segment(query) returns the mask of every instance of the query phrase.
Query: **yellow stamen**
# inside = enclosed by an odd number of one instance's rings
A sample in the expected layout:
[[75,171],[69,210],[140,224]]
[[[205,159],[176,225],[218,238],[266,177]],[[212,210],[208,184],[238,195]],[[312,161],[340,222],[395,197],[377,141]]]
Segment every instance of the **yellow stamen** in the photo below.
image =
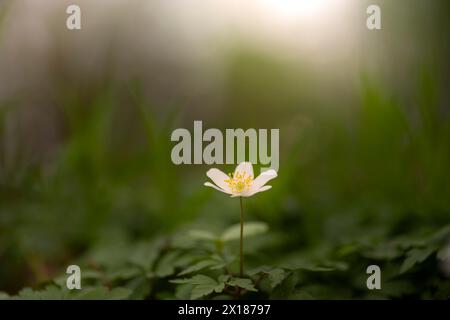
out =
[[224,181],[229,185],[229,186],[232,192],[235,193],[241,193],[249,191],[253,182],[253,178],[248,174],[245,172],[238,172],[233,176],[230,172],[229,177],[231,178]]

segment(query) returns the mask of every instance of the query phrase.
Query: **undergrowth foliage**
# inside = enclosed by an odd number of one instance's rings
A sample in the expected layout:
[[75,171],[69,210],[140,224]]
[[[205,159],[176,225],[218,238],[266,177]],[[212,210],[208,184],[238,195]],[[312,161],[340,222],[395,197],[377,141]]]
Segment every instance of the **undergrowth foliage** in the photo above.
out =
[[[223,299],[247,298],[272,299],[321,299],[344,298],[396,298],[403,297],[426,298],[449,298],[450,285],[435,272],[438,263],[449,259],[444,242],[450,235],[450,224],[433,233],[422,236],[403,235],[382,243],[373,239],[357,240],[329,246],[320,256],[304,254],[276,254],[268,244],[277,237],[269,234],[267,224],[249,221],[246,225],[245,239],[254,245],[260,243],[259,250],[272,250],[273,258],[263,265],[252,262],[243,279],[237,276],[235,241],[239,238],[238,225],[231,227],[219,235],[203,230],[194,230],[171,237],[159,237],[151,241],[133,243],[113,244],[96,247],[78,261],[82,267],[82,290],[67,290],[66,285],[67,275],[63,274],[33,289],[24,287],[17,295],[9,297],[6,293],[2,293],[1,298],[24,299]],[[371,291],[366,288],[365,265],[379,264],[382,271],[382,290]]]

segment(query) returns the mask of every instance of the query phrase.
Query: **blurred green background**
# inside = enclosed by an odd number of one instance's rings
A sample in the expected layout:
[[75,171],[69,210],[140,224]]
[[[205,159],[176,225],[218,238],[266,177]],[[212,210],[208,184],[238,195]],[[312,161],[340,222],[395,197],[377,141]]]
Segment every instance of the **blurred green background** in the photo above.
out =
[[[449,2],[445,0],[358,1],[290,0],[232,1],[77,1],[82,10],[82,30],[70,31],[65,28],[66,8],[72,1],[0,1],[0,291],[14,295],[24,287],[39,288],[60,275],[69,264],[80,262],[106,274],[138,247],[161,264],[153,244],[156,238],[166,244],[194,228],[218,233],[239,221],[239,202],[204,186],[208,165],[173,165],[170,158],[172,130],[183,127],[193,131],[193,120],[202,120],[204,128],[280,128],[280,168],[271,190],[245,200],[246,219],[267,223],[269,231],[246,242],[247,265],[296,266],[281,288],[269,297],[294,298],[450,298],[450,255],[445,245],[450,233],[450,89]],[[134,290],[133,298],[179,298],[165,279],[175,273],[156,273],[144,279],[138,295],[135,273],[119,283]],[[371,264],[380,265],[383,272],[383,290],[375,292],[365,289],[366,267]],[[379,4],[382,15],[382,30],[371,31],[366,28],[367,5]],[[217,165],[219,169],[231,173],[233,166]],[[108,287],[115,287],[116,279],[106,281]],[[237,253],[237,244],[226,249]]]

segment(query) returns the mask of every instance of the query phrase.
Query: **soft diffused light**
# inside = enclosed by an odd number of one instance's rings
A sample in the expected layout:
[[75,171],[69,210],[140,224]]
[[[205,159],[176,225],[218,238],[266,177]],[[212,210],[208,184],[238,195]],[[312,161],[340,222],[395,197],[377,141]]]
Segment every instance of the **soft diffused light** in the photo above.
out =
[[313,15],[320,14],[320,10],[324,8],[328,1],[326,0],[264,0],[264,2],[268,8],[286,15],[298,16],[302,15],[307,16]]

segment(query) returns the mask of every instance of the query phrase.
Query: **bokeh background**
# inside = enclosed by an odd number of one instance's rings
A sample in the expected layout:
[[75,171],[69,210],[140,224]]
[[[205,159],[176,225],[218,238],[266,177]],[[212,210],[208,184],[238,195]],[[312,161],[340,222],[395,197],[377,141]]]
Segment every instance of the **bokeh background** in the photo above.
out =
[[[218,232],[239,221],[239,202],[204,186],[208,165],[173,165],[170,159],[172,129],[183,127],[193,130],[193,120],[202,120],[204,128],[280,128],[280,168],[271,190],[245,200],[246,219],[266,223],[270,231],[246,243],[249,265],[267,264],[329,267],[335,271],[315,274],[312,267],[299,275],[282,298],[363,298],[380,297],[449,298],[450,253],[445,251],[450,221],[450,45],[450,2],[443,0],[362,1],[358,0],[161,1],[6,0],[0,1],[0,291],[14,295],[24,287],[39,287],[63,273],[67,265],[80,261],[103,267],[99,261],[114,261],[154,238],[172,239],[193,228]],[[384,291],[371,293],[365,288],[366,266],[374,263],[382,266]],[[159,278],[134,298],[171,298],[172,287]],[[82,30],[66,30],[66,6],[76,3],[82,9]],[[371,3],[381,6],[382,30],[369,31],[366,27],[366,9]],[[218,165],[220,169],[231,173],[233,166]],[[237,252],[236,245],[227,249]]]

